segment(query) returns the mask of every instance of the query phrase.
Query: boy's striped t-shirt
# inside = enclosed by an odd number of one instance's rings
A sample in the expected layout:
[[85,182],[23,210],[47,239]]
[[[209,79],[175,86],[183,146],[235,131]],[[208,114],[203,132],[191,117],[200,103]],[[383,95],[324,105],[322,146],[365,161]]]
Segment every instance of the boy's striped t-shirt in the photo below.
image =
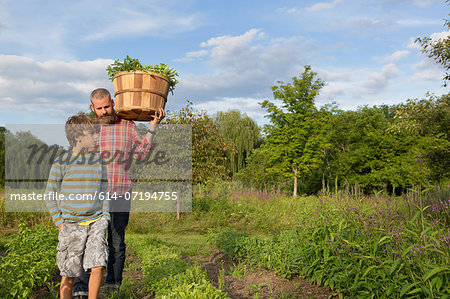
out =
[[106,166],[99,156],[90,153],[85,155],[76,155],[68,153],[62,156],[53,164],[50,171],[45,193],[53,193],[58,194],[45,202],[55,224],[57,226],[66,221],[68,222],[79,223],[96,219],[104,215],[109,219],[109,203],[107,196],[108,187],[107,172]]

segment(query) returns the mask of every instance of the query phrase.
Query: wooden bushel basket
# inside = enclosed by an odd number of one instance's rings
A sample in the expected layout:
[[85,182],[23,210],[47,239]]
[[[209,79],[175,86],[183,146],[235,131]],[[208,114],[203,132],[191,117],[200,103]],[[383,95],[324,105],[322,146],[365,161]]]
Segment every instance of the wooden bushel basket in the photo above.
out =
[[149,73],[142,71],[132,71],[130,72],[120,72],[115,75],[113,79],[113,82],[115,94],[116,112],[122,118],[130,120],[145,121],[151,120],[159,107],[164,109],[167,101],[167,97],[170,87],[168,78],[162,75],[155,73]]

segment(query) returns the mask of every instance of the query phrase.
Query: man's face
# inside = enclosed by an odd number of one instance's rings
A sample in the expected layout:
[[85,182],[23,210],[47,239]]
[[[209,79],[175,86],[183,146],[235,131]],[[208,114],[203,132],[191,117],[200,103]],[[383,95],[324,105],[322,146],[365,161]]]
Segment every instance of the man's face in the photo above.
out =
[[100,123],[105,124],[110,124],[115,122],[114,100],[107,98],[109,97],[105,97],[101,99],[92,99],[91,108],[92,110],[96,115],[99,120]]
[[95,113],[97,117],[101,117],[105,115],[113,115],[114,102],[111,98],[111,101],[108,97],[104,97],[101,99],[92,99],[91,108]]

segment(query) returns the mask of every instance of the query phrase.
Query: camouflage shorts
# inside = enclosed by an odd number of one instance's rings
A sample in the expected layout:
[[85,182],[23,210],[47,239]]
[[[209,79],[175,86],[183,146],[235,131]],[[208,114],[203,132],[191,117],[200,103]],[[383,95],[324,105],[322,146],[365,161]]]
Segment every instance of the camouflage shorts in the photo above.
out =
[[92,268],[101,266],[106,267],[108,253],[106,237],[106,233],[108,225],[108,221],[104,216],[102,218],[86,226],[82,226],[75,223],[71,223],[65,222],[59,231],[57,251],[57,264],[60,271],[60,275],[66,277],[76,277],[80,276],[83,269],[88,272]]

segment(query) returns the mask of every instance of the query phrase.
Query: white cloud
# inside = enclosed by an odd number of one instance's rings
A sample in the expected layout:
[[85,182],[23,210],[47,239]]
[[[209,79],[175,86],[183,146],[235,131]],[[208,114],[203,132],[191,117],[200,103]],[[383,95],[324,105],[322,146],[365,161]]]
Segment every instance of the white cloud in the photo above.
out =
[[426,7],[430,5],[432,1],[430,0],[414,0],[412,1],[413,5],[420,7]]
[[417,37],[412,37],[410,38],[409,39],[407,45],[406,43],[406,48],[409,49],[418,49],[420,50],[421,48],[419,44],[415,42],[416,38]]
[[200,53],[203,61],[208,65],[214,67],[208,74],[189,74],[181,78],[180,88],[176,91],[184,94],[189,98],[195,97],[204,99],[218,96],[227,97],[237,97],[243,94],[254,95],[261,92],[261,90],[269,91],[272,84],[277,80],[284,80],[291,77],[302,60],[302,56],[299,49],[294,42],[297,38],[281,38],[274,40],[268,39],[263,31],[259,29],[251,29],[241,35],[234,36],[228,35],[211,38],[200,44],[201,50],[188,52],[184,58],[192,58],[194,53]]
[[438,0],[382,0],[383,4],[390,6],[391,6],[394,4],[407,4],[423,8],[430,6],[434,1],[435,4],[440,3],[442,3],[442,1]]
[[321,92],[320,95],[319,100],[322,102],[327,102],[334,101],[338,100],[338,97],[346,94],[346,88],[342,86],[325,86]]
[[[429,35],[427,36],[431,38],[432,42],[436,42],[440,40],[448,38],[450,35],[450,31],[446,31],[442,32],[436,32]],[[406,48],[411,49],[417,49],[421,50],[422,49],[420,45],[420,43],[415,42],[417,38],[415,37],[411,37],[408,42],[406,46]]]
[[28,58],[10,55],[0,55],[0,87],[2,91],[0,102],[2,106],[2,112],[16,113],[20,111],[27,111],[46,119],[63,121],[70,115],[82,111],[87,111],[89,103],[89,92],[98,87],[110,87],[105,68],[112,60],[99,59],[90,61],[75,61],[67,62],[54,60],[41,62]]
[[430,81],[438,82],[442,82],[443,77],[444,75],[444,71],[441,66],[431,59],[424,59],[421,61],[414,64],[410,67],[415,71],[410,80],[413,82]]
[[340,3],[344,1],[341,0],[334,0],[331,2],[320,2],[313,5],[305,9],[308,11],[318,11],[326,9],[330,9],[333,8]]
[[433,26],[437,26],[442,25],[442,20],[430,19],[401,19],[394,22],[396,23],[403,26],[410,27],[414,27]]
[[285,12],[289,14],[295,14],[300,12],[300,10],[296,7],[290,7],[292,8],[284,7],[280,7],[282,8],[278,8],[277,11],[281,12]]
[[193,30],[201,26],[203,17],[199,12],[192,10],[188,2],[175,0],[156,0],[152,1],[130,0],[126,2],[100,0],[95,2],[86,0],[67,2],[52,0],[47,1],[45,5],[34,1],[26,0],[19,5],[12,1],[4,1],[3,8],[4,13],[0,15],[1,24],[0,29],[1,36],[0,43],[0,48],[5,49],[10,53],[29,56],[39,60],[52,58],[63,60],[68,60],[77,57],[79,47],[94,46],[100,47],[103,42],[113,40],[117,41],[117,46],[121,47],[120,43],[126,44],[131,38],[168,38],[175,35]]
[[[259,103],[263,101],[263,99],[252,98],[248,97],[220,97],[212,101],[210,101],[199,103],[192,106],[196,109],[207,111],[211,115],[212,115],[220,111],[226,111],[236,109],[244,112],[251,118],[260,123],[264,122],[264,116],[266,113],[265,109],[262,108]],[[226,107],[226,109],[223,108]]]
[[374,72],[370,73],[367,79],[361,84],[361,88],[358,92],[362,94],[368,93],[373,94],[379,93],[385,89],[389,85],[391,78],[392,80],[399,71],[396,65],[391,63],[386,65],[382,68],[381,72]]
[[436,42],[442,39],[445,39],[449,37],[450,36],[450,32],[448,31],[443,31],[445,32],[440,32],[431,34],[430,38],[431,38],[433,42]]
[[331,68],[327,69],[313,69],[313,71],[316,71],[319,77],[320,78],[326,82],[330,82],[331,81],[335,82],[340,81],[349,82],[353,80],[354,80],[352,75],[353,73],[354,75],[355,71],[354,69],[344,68]]
[[[222,65],[228,65],[231,63],[238,61],[241,62],[242,55],[246,55],[246,53],[258,51],[258,45],[250,46],[254,41],[264,38],[264,33],[259,29],[251,29],[242,35],[236,36],[232,36],[228,35],[211,38],[207,41],[200,44],[201,48],[208,48],[210,53],[211,58],[213,59],[215,64]],[[233,58],[235,57],[239,58],[237,60]]]
[[388,62],[395,63],[399,61],[404,58],[410,54],[410,51],[406,50],[398,50],[391,54],[384,57],[379,60],[382,62]]
[[439,70],[435,69],[428,69],[421,71],[417,72],[412,76],[411,80],[414,81],[430,81],[434,82],[439,81],[443,79],[443,72]]
[[174,7],[170,8],[160,4],[161,3],[142,5],[141,1],[141,8],[130,9],[131,5],[126,7],[120,7],[110,12],[114,15],[114,19],[109,16],[101,22],[97,22],[97,26],[90,28],[90,33],[86,35],[86,39],[90,40],[107,39],[122,37],[139,36],[163,36],[169,34],[174,34],[192,30],[198,26],[198,14],[184,14],[177,11]]

